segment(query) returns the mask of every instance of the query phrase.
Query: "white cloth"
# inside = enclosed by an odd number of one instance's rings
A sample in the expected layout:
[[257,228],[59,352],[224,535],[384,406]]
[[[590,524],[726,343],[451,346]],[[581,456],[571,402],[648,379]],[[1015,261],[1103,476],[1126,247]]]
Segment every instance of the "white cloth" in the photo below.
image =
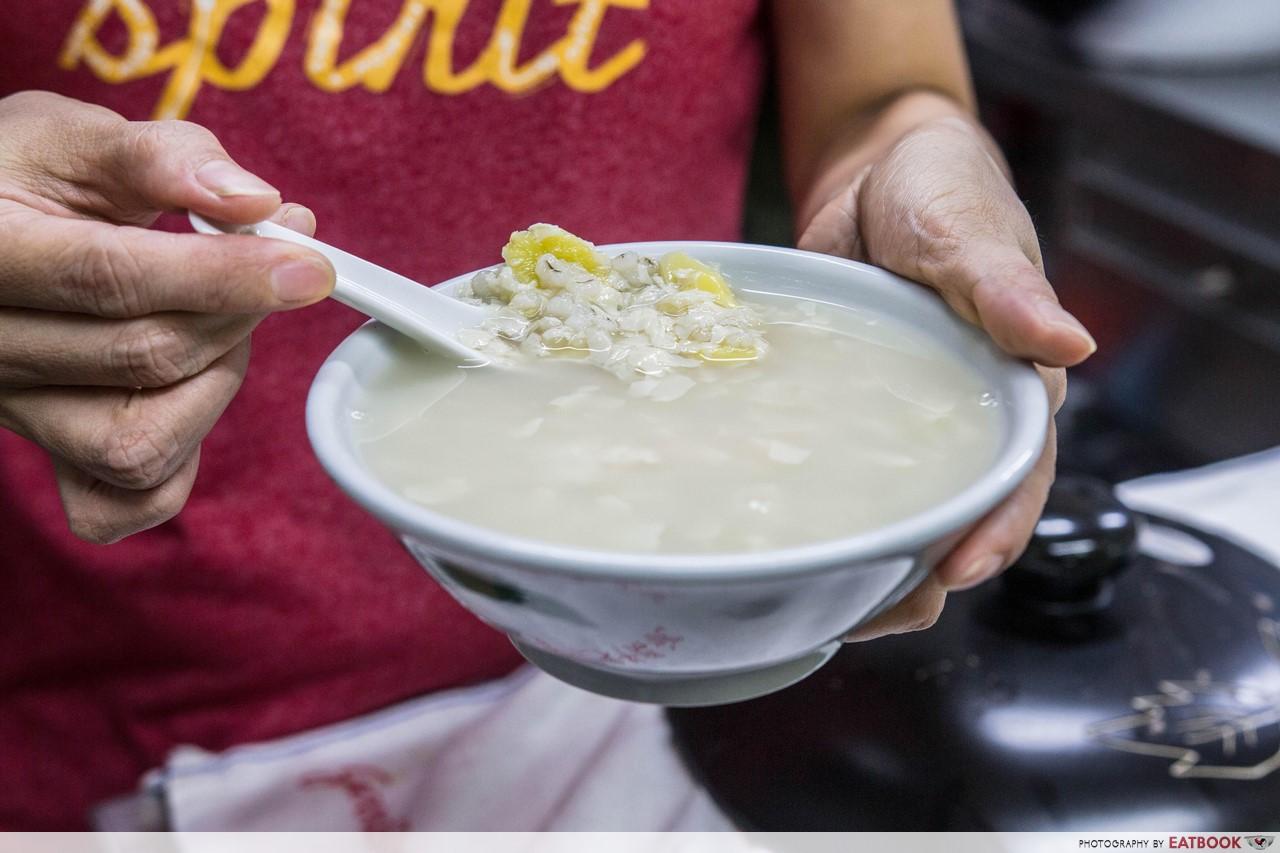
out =
[[353,720],[267,743],[241,746],[216,755],[189,747],[177,749],[161,774],[170,826],[179,830],[411,830],[415,831],[644,830],[716,831],[733,828],[685,771],[671,746],[669,730],[660,708],[608,699],[565,685],[528,666],[499,681],[427,696]]
[[[184,830],[348,830],[371,829],[449,830],[725,830],[733,828],[675,757],[662,709],[599,697],[561,683],[527,666],[503,680],[420,698],[364,717],[268,743],[241,746],[216,755],[188,747],[177,750],[159,774],[171,827]],[[1280,447],[1267,452],[1197,470],[1149,477],[1120,486],[1119,495],[1131,506],[1212,529],[1280,562]]]
[[1262,452],[1192,470],[1149,476],[1120,485],[1117,490],[1119,497],[1130,507],[1194,525],[1233,541],[1280,565],[1280,446]]

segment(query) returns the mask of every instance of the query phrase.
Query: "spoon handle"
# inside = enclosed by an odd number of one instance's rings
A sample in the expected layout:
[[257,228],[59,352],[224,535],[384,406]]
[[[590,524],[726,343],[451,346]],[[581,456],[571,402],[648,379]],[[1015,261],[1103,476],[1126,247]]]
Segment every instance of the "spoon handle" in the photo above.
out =
[[203,233],[246,233],[302,245],[326,257],[335,268],[336,282],[331,298],[367,315],[414,339],[428,349],[469,362],[484,362],[486,358],[457,340],[456,333],[461,329],[477,326],[483,317],[480,309],[439,293],[424,285],[330,245],[271,222],[266,221],[243,227],[220,227],[194,213],[188,214],[194,228]]

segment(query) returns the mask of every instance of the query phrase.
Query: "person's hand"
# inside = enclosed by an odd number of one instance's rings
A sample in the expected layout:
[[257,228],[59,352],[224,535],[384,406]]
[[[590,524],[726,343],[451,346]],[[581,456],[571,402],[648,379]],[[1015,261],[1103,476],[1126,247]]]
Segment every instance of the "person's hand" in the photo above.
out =
[[111,111],[47,93],[27,92],[0,99],[0,424],[49,451],[72,533],[90,542],[107,543],[168,520],[183,507],[196,477],[201,442],[238,389],[249,361],[249,334],[266,313],[300,307],[324,298],[333,287],[333,270],[321,256],[288,243],[257,238],[169,234],[145,229],[162,210],[192,209],[214,219],[245,224],[269,217],[309,234],[315,219],[304,207],[282,204],[277,190],[235,165],[210,132],[186,122],[129,122]]
[[[1094,352],[1095,343],[1080,323],[1062,308],[1044,274],[1037,238],[1031,220],[1007,179],[993,144],[981,129],[967,119],[947,117],[931,121],[904,135],[882,158],[862,168],[820,203],[801,234],[799,248],[867,261],[934,288],[961,317],[982,327],[1005,351],[1039,364],[1054,413],[1065,395],[1065,367],[1077,364]],[[941,613],[947,590],[969,588],[1000,573],[1022,553],[1043,508],[1054,475],[1055,435],[1051,420],[1045,450],[1027,479],[1001,504],[982,519],[912,594],[897,606],[856,630],[848,639],[859,640],[930,627]]]

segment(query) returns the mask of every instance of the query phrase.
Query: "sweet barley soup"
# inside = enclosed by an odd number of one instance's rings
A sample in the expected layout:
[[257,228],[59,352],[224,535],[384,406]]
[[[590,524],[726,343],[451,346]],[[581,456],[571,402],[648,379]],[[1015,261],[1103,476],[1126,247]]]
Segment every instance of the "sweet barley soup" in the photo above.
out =
[[[502,296],[494,273],[476,281],[466,295],[500,306],[474,343],[503,348],[504,367],[459,368],[402,340],[395,365],[371,383],[353,415],[355,437],[368,468],[405,498],[460,520],[533,540],[623,552],[699,553],[756,551],[840,538],[905,519],[962,490],[991,465],[1001,437],[999,402],[976,374],[914,328],[863,310],[768,294],[731,294],[717,271],[676,260],[687,272],[668,277],[657,260],[626,258],[619,262],[641,268],[648,284],[568,300],[549,313],[549,303],[566,292],[565,275],[587,290],[615,273],[590,256],[545,250],[545,241],[519,275],[508,275]],[[635,296],[651,285],[670,292],[645,294],[646,323],[620,321]],[[548,336],[586,304],[591,322]],[[542,273],[561,276],[561,284],[539,293]],[[690,310],[709,305],[704,318],[680,325]],[[596,312],[593,299],[603,299],[619,310]],[[684,300],[679,295],[693,290],[712,295]]]

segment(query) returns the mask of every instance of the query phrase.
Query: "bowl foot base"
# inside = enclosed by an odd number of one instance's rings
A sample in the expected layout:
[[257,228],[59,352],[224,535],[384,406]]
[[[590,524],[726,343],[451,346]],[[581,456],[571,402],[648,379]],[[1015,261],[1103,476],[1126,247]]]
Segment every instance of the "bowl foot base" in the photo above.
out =
[[720,675],[662,676],[630,675],[587,665],[531,647],[513,638],[512,643],[525,658],[548,674],[575,687],[617,699],[676,707],[692,707],[727,704],[763,696],[798,682],[825,665],[842,645],[837,640],[799,658],[765,667]]

